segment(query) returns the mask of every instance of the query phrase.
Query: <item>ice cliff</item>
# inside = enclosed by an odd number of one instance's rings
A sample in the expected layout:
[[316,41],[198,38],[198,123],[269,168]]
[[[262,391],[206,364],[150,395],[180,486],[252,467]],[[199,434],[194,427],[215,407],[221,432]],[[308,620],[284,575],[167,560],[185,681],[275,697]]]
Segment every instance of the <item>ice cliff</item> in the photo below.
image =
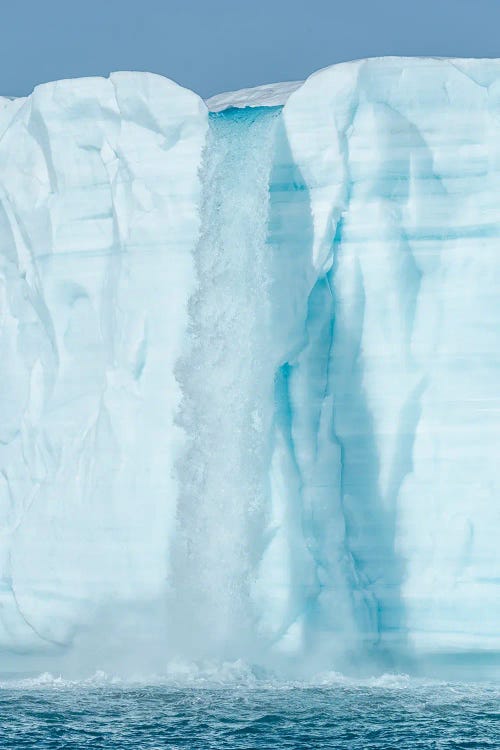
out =
[[318,72],[302,84],[286,84],[216,97],[208,102],[168,80],[152,74],[129,73],[41,85],[27,99],[0,99],[0,670],[128,664],[159,670],[173,660],[236,660],[283,670],[437,668],[454,663],[476,675],[500,655],[500,384],[500,61],[384,58],[341,64]]

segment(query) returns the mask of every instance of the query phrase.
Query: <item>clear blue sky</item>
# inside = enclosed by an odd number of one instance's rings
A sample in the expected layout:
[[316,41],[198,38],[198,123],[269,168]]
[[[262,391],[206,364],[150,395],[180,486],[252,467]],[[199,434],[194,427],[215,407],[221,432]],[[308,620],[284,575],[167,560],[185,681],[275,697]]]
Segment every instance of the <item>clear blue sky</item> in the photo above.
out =
[[37,83],[61,78],[89,75],[106,75],[113,70],[150,70],[167,76],[205,96],[226,90],[275,81],[302,79],[315,70],[335,62],[368,56],[389,54],[414,55],[500,57],[500,0],[3,0],[0,15],[2,33],[0,41],[0,94],[23,95],[30,92]]

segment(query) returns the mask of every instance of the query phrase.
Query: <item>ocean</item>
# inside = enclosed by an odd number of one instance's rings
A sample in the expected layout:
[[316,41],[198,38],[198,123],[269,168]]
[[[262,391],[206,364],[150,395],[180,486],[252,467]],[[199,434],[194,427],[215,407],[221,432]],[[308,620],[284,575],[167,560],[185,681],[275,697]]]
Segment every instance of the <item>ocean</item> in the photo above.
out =
[[205,677],[182,682],[157,679],[150,682],[124,681],[99,673],[91,679],[72,682],[46,674],[38,678],[0,682],[0,747],[4,750],[27,748],[39,750],[181,750],[269,749],[332,750],[431,750],[500,748],[500,686],[493,684],[473,684],[420,681],[401,675],[387,675],[369,680],[355,681],[336,674],[327,675],[313,683],[279,683],[262,679],[231,680]]

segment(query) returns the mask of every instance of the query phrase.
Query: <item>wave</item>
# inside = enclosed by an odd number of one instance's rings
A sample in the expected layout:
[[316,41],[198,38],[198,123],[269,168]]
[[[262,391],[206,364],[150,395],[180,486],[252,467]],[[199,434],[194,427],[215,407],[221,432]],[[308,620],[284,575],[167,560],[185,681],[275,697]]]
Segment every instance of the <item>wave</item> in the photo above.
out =
[[407,674],[389,673],[359,678],[334,671],[321,672],[308,678],[292,680],[247,664],[241,660],[231,662],[215,663],[207,662],[200,664],[178,661],[169,663],[164,672],[156,674],[120,676],[98,670],[91,675],[79,678],[70,678],[48,672],[31,677],[0,679],[0,691],[13,690],[27,691],[34,690],[88,690],[112,688],[125,689],[143,688],[198,689],[245,689],[278,690],[321,689],[425,692],[440,689],[458,697],[479,690],[484,693],[485,689],[500,697],[500,687],[497,683],[451,682],[414,677]]

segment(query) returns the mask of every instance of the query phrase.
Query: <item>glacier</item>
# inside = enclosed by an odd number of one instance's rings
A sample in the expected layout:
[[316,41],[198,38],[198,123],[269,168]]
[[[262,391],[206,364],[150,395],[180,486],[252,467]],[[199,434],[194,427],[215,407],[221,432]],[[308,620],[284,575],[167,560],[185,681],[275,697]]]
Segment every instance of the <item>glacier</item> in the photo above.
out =
[[500,60],[374,58],[331,66],[300,81],[223,94],[207,101],[158,74],[124,72],[40,85],[25,99],[0,98],[0,367],[0,671],[162,670],[172,663],[239,662],[296,676],[325,670],[481,674],[500,673],[500,475],[497,467],[500,442]]

